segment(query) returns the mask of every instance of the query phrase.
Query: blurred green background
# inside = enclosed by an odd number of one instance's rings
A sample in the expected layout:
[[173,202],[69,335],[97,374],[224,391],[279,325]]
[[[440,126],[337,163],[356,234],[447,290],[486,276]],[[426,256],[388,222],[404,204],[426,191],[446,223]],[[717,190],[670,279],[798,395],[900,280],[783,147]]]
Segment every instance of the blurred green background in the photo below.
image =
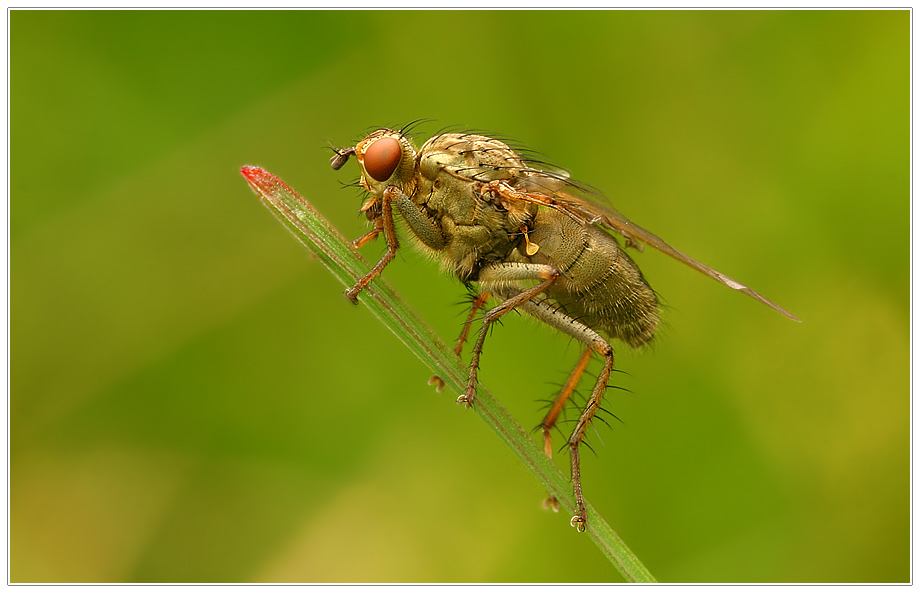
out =
[[[348,145],[370,128],[428,117],[427,134],[447,124],[486,129],[517,139],[605,192],[618,209],[691,255],[755,288],[805,320],[799,325],[651,250],[634,256],[668,307],[656,347],[636,353],[619,344],[617,386],[607,406],[624,422],[598,428],[584,462],[586,496],[659,580],[675,582],[908,581],[909,564],[909,11],[493,12],[11,12],[11,28],[11,580],[16,581],[433,581],[619,581],[590,539],[568,527],[569,514],[541,511],[542,487],[479,419],[425,384],[429,373],[364,307],[351,307],[328,272],[307,254],[259,202],[238,172],[241,165],[262,165],[298,189],[349,238],[365,232],[358,193],[341,185],[358,175],[355,163],[333,172],[324,142]],[[508,319],[487,345],[482,380],[526,428],[537,426],[540,406],[580,354],[578,346],[526,319]],[[392,286],[448,341],[457,336],[463,316],[462,287],[408,248],[385,272]],[[382,240],[363,249],[370,260],[382,253]]]

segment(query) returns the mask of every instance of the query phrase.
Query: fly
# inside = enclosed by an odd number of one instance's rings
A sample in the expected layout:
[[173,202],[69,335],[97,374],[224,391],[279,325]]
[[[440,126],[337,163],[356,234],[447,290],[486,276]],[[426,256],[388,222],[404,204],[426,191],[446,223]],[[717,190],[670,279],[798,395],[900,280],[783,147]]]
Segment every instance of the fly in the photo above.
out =
[[416,150],[406,131],[383,128],[373,132],[351,148],[336,149],[330,165],[338,170],[354,155],[361,169],[360,186],[369,193],[361,208],[374,228],[352,243],[358,248],[383,233],[387,250],[371,271],[344,294],[355,303],[359,294],[394,258],[400,245],[394,222],[394,210],[404,220],[412,243],[441,262],[443,268],[477,291],[454,352],[460,355],[477,315],[491,300],[497,304],[486,311],[471,351],[467,387],[457,400],[468,407],[474,404],[480,356],[490,326],[513,309],[524,312],[585,345],[581,357],[541,424],[545,455],[552,456],[551,432],[593,355],[601,358],[604,364],[567,442],[576,507],[571,523],[580,533],[586,529],[587,519],[581,483],[579,449],[598,410],[615,364],[611,337],[635,348],[651,342],[660,320],[660,301],[624,248],[649,245],[737,291],[742,292],[794,320],[798,318],[746,286],[680,252],[600,201],[591,189],[569,179],[564,171],[553,169],[500,140],[476,133],[441,133]]

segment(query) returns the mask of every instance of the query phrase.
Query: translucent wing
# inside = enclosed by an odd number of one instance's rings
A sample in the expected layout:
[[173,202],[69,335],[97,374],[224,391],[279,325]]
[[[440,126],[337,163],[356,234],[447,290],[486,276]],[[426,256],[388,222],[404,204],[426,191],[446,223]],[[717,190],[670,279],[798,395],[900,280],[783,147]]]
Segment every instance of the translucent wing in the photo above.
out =
[[[639,246],[639,242],[651,246],[696,270],[731,288],[749,296],[796,321],[801,321],[798,317],[749,288],[726,275],[696,260],[671,246],[655,234],[634,223],[610,206],[597,203],[599,195],[587,188],[569,180],[566,176],[550,172],[534,170],[525,172],[513,189],[514,197],[554,208],[584,223],[597,225],[622,235],[629,246]],[[572,189],[591,195],[594,201],[575,195]]]

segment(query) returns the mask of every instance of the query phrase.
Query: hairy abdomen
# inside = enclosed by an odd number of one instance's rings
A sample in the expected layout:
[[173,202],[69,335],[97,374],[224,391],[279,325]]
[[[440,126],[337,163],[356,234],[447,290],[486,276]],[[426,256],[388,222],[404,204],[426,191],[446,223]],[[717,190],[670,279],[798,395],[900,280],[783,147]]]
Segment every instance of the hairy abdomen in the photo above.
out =
[[591,327],[635,347],[645,344],[652,339],[659,320],[659,302],[654,292],[645,280],[637,266],[611,235],[593,226],[586,226],[555,210],[541,209],[534,222],[534,229],[530,234],[530,241],[540,246],[538,252],[529,258],[533,263],[545,263],[559,268],[564,274],[546,291],[546,296],[557,302],[565,313]]

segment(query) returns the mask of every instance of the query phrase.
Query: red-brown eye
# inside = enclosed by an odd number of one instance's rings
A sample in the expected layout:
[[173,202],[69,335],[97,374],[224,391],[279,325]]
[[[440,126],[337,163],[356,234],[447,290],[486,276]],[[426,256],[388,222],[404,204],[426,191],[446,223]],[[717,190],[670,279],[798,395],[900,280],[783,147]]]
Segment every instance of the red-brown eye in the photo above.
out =
[[365,169],[370,176],[377,181],[382,182],[390,178],[401,160],[401,147],[399,142],[395,138],[389,137],[384,137],[372,143],[365,152],[363,164]]

